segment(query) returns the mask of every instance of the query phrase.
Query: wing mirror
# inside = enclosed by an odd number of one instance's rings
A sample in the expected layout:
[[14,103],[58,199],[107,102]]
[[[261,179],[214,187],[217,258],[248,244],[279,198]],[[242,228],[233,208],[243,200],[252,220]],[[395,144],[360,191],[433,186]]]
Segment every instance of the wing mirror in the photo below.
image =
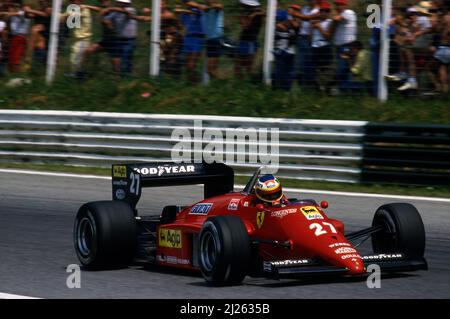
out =
[[256,209],[259,211],[264,211],[266,210],[264,205],[260,203],[256,205]]

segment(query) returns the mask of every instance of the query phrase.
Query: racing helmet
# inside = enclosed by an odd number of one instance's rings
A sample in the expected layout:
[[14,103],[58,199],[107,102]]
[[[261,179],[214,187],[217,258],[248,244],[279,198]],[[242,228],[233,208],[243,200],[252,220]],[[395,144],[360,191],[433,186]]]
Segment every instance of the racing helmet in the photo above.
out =
[[265,202],[273,203],[274,202],[280,201],[283,196],[283,193],[281,185],[277,178],[270,174],[264,175],[259,178],[256,183],[255,188],[255,194],[257,198]]

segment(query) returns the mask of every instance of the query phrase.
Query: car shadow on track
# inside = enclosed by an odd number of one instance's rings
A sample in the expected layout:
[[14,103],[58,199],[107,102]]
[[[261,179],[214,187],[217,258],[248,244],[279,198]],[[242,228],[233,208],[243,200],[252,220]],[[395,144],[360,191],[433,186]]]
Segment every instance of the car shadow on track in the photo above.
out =
[[[248,277],[244,280],[243,285],[264,287],[269,288],[277,288],[299,286],[330,284],[343,283],[352,283],[363,282],[367,280],[368,275],[363,275],[365,276],[351,277],[322,276],[294,279],[283,279],[279,281],[278,280],[262,278]],[[185,284],[198,287],[213,287],[204,281],[199,271],[178,269],[149,264],[138,265],[141,270],[155,273],[179,276],[187,277],[199,279]],[[388,274],[382,274],[382,280],[390,279],[414,277],[418,275],[414,274],[400,273],[386,273]]]
[[156,273],[171,275],[174,275],[197,278],[202,279],[201,275],[199,271],[174,268],[163,266],[152,264],[137,264],[133,266],[138,269],[149,272]]
[[[323,284],[350,283],[362,282],[366,281],[368,276],[350,277],[328,277],[315,277],[296,279],[284,279],[275,282],[271,279],[270,282],[264,282],[263,279],[255,279],[255,281],[249,281],[245,282],[246,285],[257,286],[271,288],[289,287],[296,286],[320,285]],[[394,274],[383,274],[382,277],[383,280],[390,279],[412,277],[417,276],[412,274],[398,273]]]

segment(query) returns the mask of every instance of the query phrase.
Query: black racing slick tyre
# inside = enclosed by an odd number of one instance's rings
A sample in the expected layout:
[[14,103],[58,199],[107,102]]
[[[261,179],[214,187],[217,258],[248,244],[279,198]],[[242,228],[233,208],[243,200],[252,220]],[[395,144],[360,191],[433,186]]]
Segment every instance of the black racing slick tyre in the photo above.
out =
[[418,211],[413,205],[406,203],[394,203],[381,206],[376,212],[374,216],[372,226],[382,226],[382,231],[372,234],[372,245],[374,253],[393,253],[397,252],[402,253],[409,257],[423,257],[425,249],[425,231],[422,219]]
[[249,269],[251,254],[251,242],[246,228],[241,219],[236,216],[215,216],[207,219],[203,226],[199,236],[199,264],[202,275],[209,284],[219,286],[240,284],[248,273]]
[[114,267],[125,267],[131,262],[135,255],[137,239],[137,227],[133,211],[127,203],[118,201],[98,201],[84,204],[80,208],[77,214],[74,225],[74,245],[77,256],[83,267],[87,269],[106,269]]

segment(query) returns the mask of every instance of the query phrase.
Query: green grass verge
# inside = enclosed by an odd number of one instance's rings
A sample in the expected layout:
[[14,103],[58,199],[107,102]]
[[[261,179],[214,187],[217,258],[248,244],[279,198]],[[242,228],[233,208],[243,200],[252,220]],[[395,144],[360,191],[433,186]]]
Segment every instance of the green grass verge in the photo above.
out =
[[[310,181],[290,180],[282,179],[283,186],[286,187],[323,190],[351,192],[359,192],[379,194],[406,195],[415,196],[438,197],[450,198],[450,187],[434,187],[412,186],[383,185],[377,184],[366,185],[343,183],[336,183],[316,181]],[[111,170],[107,168],[77,167],[75,166],[30,164],[7,164],[1,163],[0,168],[22,169],[57,172],[85,174],[90,174],[106,176],[110,176]],[[235,181],[236,184],[244,184],[248,181],[248,177],[242,176],[236,176]]]
[[[450,110],[448,98],[423,99],[419,98],[409,98],[393,95],[387,103],[383,104],[371,97],[357,97],[342,96],[336,97],[322,96],[296,86],[291,93],[276,91],[264,86],[258,82],[226,80],[213,81],[210,86],[190,85],[182,81],[164,80],[157,81],[141,80],[116,81],[106,76],[101,80],[95,77],[82,82],[61,77],[50,87],[45,85],[44,81],[34,79],[33,84],[10,89],[0,84],[0,109],[43,109],[97,111],[154,113],[175,114],[195,114],[293,118],[312,119],[361,120],[384,122],[449,124],[450,120]],[[141,94],[149,91],[151,97],[143,98]]]
[[[309,119],[358,120],[388,122],[450,124],[450,106],[449,96],[434,99],[398,96],[393,88],[388,103],[382,104],[372,97],[357,97],[343,96],[335,97],[323,96],[309,90],[295,87],[290,93],[275,91],[261,84],[261,75],[251,80],[233,79],[233,60],[227,57],[221,57],[220,69],[226,80],[213,81],[209,86],[189,84],[182,79],[166,79],[152,80],[148,78],[149,62],[148,32],[150,25],[140,23],[139,28],[138,46],[134,58],[134,79],[118,81],[112,77],[109,57],[103,53],[92,58],[85,66],[90,76],[83,82],[64,77],[63,73],[69,71],[69,50],[73,39],[67,39],[65,47],[61,44],[58,61],[57,76],[52,86],[46,86],[44,77],[45,71],[44,66],[35,63],[29,74],[19,76],[32,78],[32,84],[14,88],[5,85],[12,76],[0,80],[0,109],[43,109],[130,112],[182,114],[231,115],[238,116],[279,117]],[[225,8],[225,34],[236,40],[239,33],[239,7],[237,1],[223,1]],[[365,15],[367,5],[372,2],[368,0],[352,0],[352,8],[358,12],[359,38],[369,44],[370,30],[365,27]],[[98,41],[101,33],[98,15],[94,14],[94,40]],[[263,50],[259,50],[255,70],[260,70]],[[148,1],[140,0],[133,3],[138,8],[151,5]],[[171,9],[182,1],[177,0],[170,2]],[[293,2],[284,0],[279,2],[282,7]],[[264,28],[260,34],[260,44],[263,44]],[[142,93],[150,93],[150,97],[142,97]],[[35,0],[26,1],[36,6]],[[88,0],[88,4],[97,2]]]

